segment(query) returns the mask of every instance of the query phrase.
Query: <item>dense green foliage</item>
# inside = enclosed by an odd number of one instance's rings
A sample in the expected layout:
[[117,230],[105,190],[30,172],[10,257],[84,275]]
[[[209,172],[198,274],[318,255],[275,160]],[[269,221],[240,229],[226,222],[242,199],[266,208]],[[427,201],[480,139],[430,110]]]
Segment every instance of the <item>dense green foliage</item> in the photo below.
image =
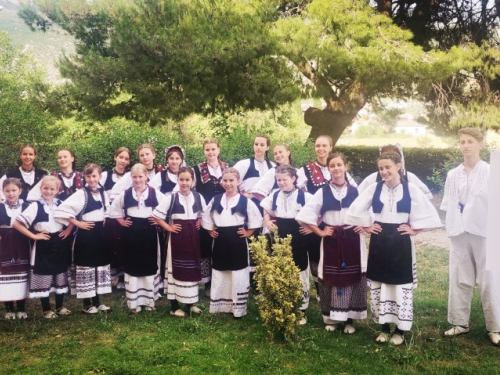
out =
[[1,128],[0,145],[0,169],[4,171],[14,165],[18,159],[18,147],[24,143],[34,144],[41,148],[50,149],[55,133],[51,127],[52,116],[45,110],[45,97],[49,90],[48,86],[44,81],[44,72],[37,67],[32,56],[27,52],[18,50],[13,47],[7,33],[0,31],[0,124]]

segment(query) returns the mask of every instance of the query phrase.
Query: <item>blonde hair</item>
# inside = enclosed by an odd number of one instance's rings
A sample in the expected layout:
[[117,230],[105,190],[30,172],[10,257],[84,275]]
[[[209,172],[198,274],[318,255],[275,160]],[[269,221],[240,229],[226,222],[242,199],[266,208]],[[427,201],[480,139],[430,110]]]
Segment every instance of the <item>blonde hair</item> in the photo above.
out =
[[43,177],[40,183],[40,188],[42,188],[46,183],[53,182],[56,184],[56,190],[59,190],[61,184],[61,180],[58,178],[54,176],[49,175]]
[[482,132],[479,129],[475,128],[469,127],[467,128],[463,128],[458,130],[458,134],[460,138],[461,135],[468,135],[474,138],[479,142],[483,142],[484,140],[484,136]]
[[148,172],[146,166],[140,163],[137,163],[132,167],[130,171],[131,172],[131,176],[134,172],[141,172],[146,176],[148,176]]
[[145,143],[146,144],[142,144],[138,147],[137,151],[138,155],[140,151],[144,149],[150,149],[156,156],[156,152],[155,149],[152,145]]
[[222,173],[222,177],[223,176],[226,174],[233,174],[238,178],[236,179],[240,180],[240,175],[239,171],[235,168],[231,167],[227,167],[229,168],[224,169]]
[[220,147],[220,143],[218,139],[216,138],[208,138],[210,139],[205,139],[203,142],[203,149],[206,144],[216,144],[219,149]]
[[284,147],[289,153],[288,159],[289,159],[287,164],[291,166],[293,166],[292,157],[292,153],[291,149],[287,144],[283,143],[276,143],[273,147],[273,154],[276,147]]

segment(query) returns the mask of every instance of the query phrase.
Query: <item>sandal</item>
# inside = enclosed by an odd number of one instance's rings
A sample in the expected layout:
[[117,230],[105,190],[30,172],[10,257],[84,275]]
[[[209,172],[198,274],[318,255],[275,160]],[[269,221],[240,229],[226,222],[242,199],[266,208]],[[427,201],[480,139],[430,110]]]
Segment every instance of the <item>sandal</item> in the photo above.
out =
[[71,315],[71,311],[64,307],[62,307],[58,309],[57,308],[56,312],[58,315],[63,316],[67,316]]
[[393,333],[389,342],[389,343],[393,345],[398,346],[404,343],[404,335],[394,332],[396,333]]
[[351,324],[346,324],[343,331],[344,333],[350,335],[350,334],[354,334],[356,331],[355,327]]
[[44,318],[49,319],[54,319],[58,318],[58,315],[54,312],[52,310],[48,310],[50,311],[44,312]]
[[493,345],[500,346],[500,333],[498,332],[489,332],[488,334],[489,338]]
[[170,315],[179,318],[184,318],[188,315],[181,309],[179,309],[174,312],[175,311],[170,311]]
[[379,343],[386,343],[390,341],[390,333],[386,332],[381,332],[377,338],[376,337],[376,342]]
[[329,324],[325,326],[325,330],[331,332],[333,332],[337,330],[338,326],[337,324]]
[[153,306],[145,306],[144,309],[145,311],[154,312],[156,311],[156,308]]
[[202,310],[196,306],[195,307],[194,305],[190,307],[190,312],[196,314],[202,314],[203,312],[203,310]]
[[460,335],[469,333],[470,331],[469,327],[455,326],[444,332],[444,336],[452,337],[453,336],[458,336]]
[[134,309],[130,309],[130,313],[133,314],[137,314],[141,312],[142,310],[141,306],[138,306]]
[[91,307],[83,308],[82,310],[84,313],[89,314],[97,314],[99,309],[94,306],[89,306]]

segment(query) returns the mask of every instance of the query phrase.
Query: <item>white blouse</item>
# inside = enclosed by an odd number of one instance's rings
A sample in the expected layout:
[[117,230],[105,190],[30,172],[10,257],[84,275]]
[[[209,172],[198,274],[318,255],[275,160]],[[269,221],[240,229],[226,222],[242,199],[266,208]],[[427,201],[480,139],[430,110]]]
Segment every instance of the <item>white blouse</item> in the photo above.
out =
[[[77,191],[57,207],[54,212],[55,220],[65,225],[70,225],[68,219],[72,218],[73,219],[77,218],[86,222],[96,222],[103,221],[109,211],[109,200],[106,194],[104,194],[104,207],[98,210],[96,210],[83,214],[81,219],[78,217],[84,208],[85,200],[85,193],[83,189]],[[94,195],[90,193],[88,199],[93,199],[99,202],[102,202],[101,194]]]
[[[177,213],[172,215],[172,219],[185,220],[190,220],[197,219],[202,217],[203,213],[206,209],[206,204],[204,198],[200,194],[200,199],[202,207],[202,210],[198,212],[193,212],[193,206],[195,201],[194,194],[191,192],[186,196],[178,192],[179,199],[179,203],[183,206],[185,213]],[[170,194],[156,207],[152,214],[154,218],[165,220],[166,218],[167,212],[170,208],[174,195]]]
[[[415,184],[427,197],[428,199],[432,199],[433,195],[425,184],[414,174],[410,172],[407,172],[407,176],[408,182]],[[371,174],[362,181],[358,188],[358,192],[360,193],[366,189],[369,186],[374,183],[376,183],[378,172],[376,172]]]
[[[44,211],[48,214],[49,221],[36,223],[34,226],[34,230],[40,232],[56,233],[63,229],[63,225],[55,220],[54,212],[57,207],[54,203],[49,205],[43,200],[41,200],[43,207]],[[16,219],[28,228],[30,228],[37,215],[38,211],[38,202],[33,202],[19,215],[18,215]]]
[[410,214],[402,212],[397,212],[397,204],[403,197],[403,185],[400,184],[393,188],[388,187],[384,182],[380,196],[383,207],[381,213],[373,213],[371,209],[373,196],[378,183],[374,183],[364,190],[351,205],[345,216],[345,224],[368,227],[375,221],[386,223],[401,224],[409,222],[412,229],[423,230],[429,230],[442,227],[442,225],[437,211],[429,200],[415,184],[408,183],[409,192],[411,199],[411,207]]
[[[255,169],[259,172],[259,177],[251,177],[244,180],[243,179],[250,167],[252,159],[245,159],[238,162],[233,167],[239,171],[240,177],[242,181],[240,185],[241,189],[246,192],[250,192],[254,186],[265,173],[269,170],[268,165],[266,160],[261,162],[254,159],[254,165]],[[277,164],[270,162],[274,168]]]
[[[240,198],[240,194],[237,194],[228,200],[225,193],[221,199],[221,204],[223,208],[222,212],[219,214],[216,210],[210,212],[214,202],[213,198],[207,206],[202,218],[202,224],[203,228],[210,231],[217,227],[224,227],[241,225],[245,224],[245,217],[239,213],[232,214],[230,209],[236,206]],[[254,229],[261,228],[263,223],[263,219],[258,208],[252,201],[248,200],[247,209],[248,221],[246,226],[250,229]]]
[[[323,205],[323,192],[320,188],[299,212],[296,217],[296,220],[301,224],[308,224],[318,226],[318,220],[321,216],[321,209]],[[330,210],[325,212],[322,217],[322,221],[331,226],[345,225],[344,218],[348,208],[341,208],[341,210],[337,211]],[[329,187],[337,200],[341,202],[347,194],[349,186],[345,185],[340,188],[332,187],[330,183]]]
[[[299,212],[303,207],[301,204],[297,203],[298,189],[294,189],[291,193],[286,194],[282,191],[279,192],[277,197],[276,204],[276,210],[272,210],[272,205],[274,193],[268,196],[261,201],[260,205],[271,215],[275,217],[287,219],[292,219],[296,217]],[[306,192],[304,194],[304,199],[306,204],[312,197],[312,195]]]
[[[161,189],[162,181],[162,179],[161,172],[157,172],[151,179],[148,185],[156,189]],[[178,179],[178,178],[177,174],[174,174],[169,171],[167,171],[168,178],[174,183],[177,184]],[[165,195],[169,195],[174,191],[165,193]],[[177,185],[173,188],[176,189]]]
[[23,201],[21,198],[19,201],[19,205],[17,208],[11,209],[8,204],[3,203],[5,206],[7,214],[11,219],[10,224],[9,226],[3,226],[5,225],[0,226],[2,228],[12,228],[13,223],[15,222],[16,218],[22,211],[22,205]]
[[[251,193],[259,194],[266,197],[272,193],[274,184],[276,180],[275,176],[276,168],[272,168],[267,171],[258,181],[251,190]],[[303,174],[301,178],[300,175],[297,180],[297,186],[303,186],[307,181]],[[297,169],[297,174],[299,171]]]
[[[133,188],[132,195],[135,200],[138,201],[138,205],[129,208],[127,212],[127,216],[138,218],[149,218],[155,208],[146,206],[145,203],[149,196],[149,189],[146,187],[142,193],[139,196]],[[124,204],[125,190],[117,196],[111,205],[109,212],[109,218],[125,218]],[[159,190],[155,189],[156,196],[159,206],[166,197]]]

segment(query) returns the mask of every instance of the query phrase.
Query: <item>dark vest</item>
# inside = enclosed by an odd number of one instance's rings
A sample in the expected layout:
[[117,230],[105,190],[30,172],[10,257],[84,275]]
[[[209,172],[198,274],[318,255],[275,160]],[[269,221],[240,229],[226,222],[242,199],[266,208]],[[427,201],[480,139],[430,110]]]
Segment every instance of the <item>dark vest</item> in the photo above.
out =
[[[411,198],[409,192],[408,183],[405,181],[401,181],[403,188],[403,196],[401,200],[397,202],[397,212],[402,213],[411,213]],[[381,181],[377,183],[376,189],[373,196],[372,203],[372,208],[374,213],[381,213],[383,208],[383,204],[380,199],[381,192],[384,181]]]
[[325,179],[321,170],[314,162],[306,164],[302,167],[304,170],[307,180],[307,191],[312,194],[314,194],[322,187],[328,184],[330,181]]
[[[37,214],[33,222],[32,221],[32,225],[33,227],[36,223],[45,222],[49,222],[49,216],[47,212],[45,212],[44,208],[44,204],[39,201],[34,202],[38,205],[37,210]],[[60,200],[54,200],[53,205],[54,203],[58,207],[62,201]]]
[[[210,202],[216,195],[224,193],[224,190],[220,184],[220,179],[212,175],[208,174],[208,167],[206,167],[206,163],[202,163],[192,167],[195,173],[196,181],[196,191],[202,195],[206,202]],[[226,169],[227,165],[223,163],[222,169]]]
[[51,175],[59,178],[61,182],[57,198],[62,201],[66,200],[70,196],[75,192],[80,189],[84,186],[83,181],[83,177],[81,172],[75,172],[73,178],[71,187],[65,187],[64,180],[60,172],[52,172]]
[[323,204],[321,210],[321,215],[328,211],[339,211],[343,208],[348,208],[357,197],[358,196],[358,192],[357,188],[350,185],[348,185],[347,189],[347,193],[345,197],[341,201],[337,200],[333,194],[329,185],[322,187],[323,200]]
[[[297,203],[304,207],[305,204],[305,194],[302,190],[298,190],[297,201]],[[277,208],[277,199],[280,192],[281,191],[276,191],[273,195],[272,205],[272,209],[274,212]]]
[[[134,199],[132,191],[133,191],[133,186],[125,191],[124,202],[124,208],[125,216],[127,216],[127,212],[129,208],[134,207],[138,207],[139,202],[138,201]],[[158,206],[158,201],[156,196],[156,192],[154,188],[148,186],[149,191],[148,193],[148,197],[145,202],[145,206],[148,207],[154,208],[154,207]]]
[[80,215],[82,216],[87,213],[94,211],[99,210],[104,207],[104,210],[106,210],[105,201],[104,188],[99,188],[99,191],[101,198],[102,201],[98,201],[94,199],[92,194],[89,189],[86,185],[86,187],[84,187],[85,201],[84,208],[81,213]]
[[108,171],[107,172],[107,176],[103,188],[104,186],[105,191],[108,191],[112,189],[116,183],[112,180],[113,172],[114,171],[110,170]]
[[[243,181],[249,178],[260,177],[261,177],[259,172],[255,167],[255,162],[254,164],[255,158],[251,157],[253,158],[250,158],[250,165],[244,177],[243,176]],[[266,159],[266,163],[269,169],[273,168],[273,166],[270,161]]]
[[167,170],[164,170],[160,172],[161,180],[161,184],[160,191],[165,194],[165,193],[170,192],[173,190],[176,185],[176,183],[170,180],[168,176]]
[[[248,222],[248,214],[247,210],[248,204],[248,198],[242,195],[240,195],[238,202],[235,206],[231,208],[231,212],[233,216],[235,213],[239,213],[245,217],[245,222]],[[222,213],[223,209],[222,204],[221,206],[221,201],[223,194],[221,194],[214,197],[214,201],[211,210],[211,212],[216,211],[220,214]]]
[[[4,225],[10,227],[11,225],[11,218],[12,217],[8,216],[5,203],[1,204],[0,205],[0,226]],[[21,206],[21,211],[23,211],[29,206],[29,202],[23,202]]]
[[[184,214],[185,212],[184,206],[180,203],[179,197],[179,193],[173,193],[172,196],[173,201],[171,204],[171,206],[167,212],[166,218],[170,218],[173,214]],[[201,211],[202,211],[201,196],[198,192],[193,192],[194,199],[194,203],[193,204],[192,209],[194,213]]]
[[48,172],[39,169],[35,169],[35,173],[33,185],[28,184],[23,178],[21,171],[17,168],[15,169],[10,171],[6,173],[6,177],[9,178],[16,178],[20,180],[22,185],[22,191],[20,197],[21,200],[22,198],[25,202],[26,201],[28,194],[32,187],[36,185],[44,176],[48,174]]

